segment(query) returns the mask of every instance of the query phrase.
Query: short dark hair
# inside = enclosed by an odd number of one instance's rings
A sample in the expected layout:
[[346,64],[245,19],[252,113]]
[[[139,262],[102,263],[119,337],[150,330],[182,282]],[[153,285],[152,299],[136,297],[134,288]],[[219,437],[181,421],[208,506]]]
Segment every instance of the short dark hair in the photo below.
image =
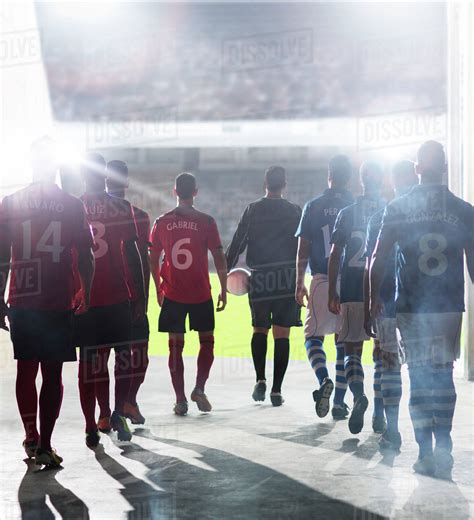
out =
[[419,164],[423,166],[424,173],[439,175],[441,176],[445,171],[446,167],[446,158],[443,146],[441,143],[433,140],[428,140],[419,147],[417,154],[417,160]]
[[383,170],[379,163],[369,160],[362,163],[360,167],[360,178],[362,185],[366,188],[370,190],[376,190],[381,189],[383,182]]
[[392,186],[396,189],[399,187],[407,187],[413,185],[417,183],[417,176],[415,170],[415,165],[413,161],[407,160],[400,160],[393,165],[391,171]]
[[192,198],[197,187],[196,179],[194,175],[190,173],[184,172],[177,176],[175,182],[175,187],[176,193],[180,198],[185,199],[190,199]]
[[88,152],[85,156],[81,164],[81,172],[87,183],[88,181],[95,180],[103,180],[105,183],[105,172],[106,162],[104,158],[100,153],[96,152]]
[[112,160],[107,163],[106,169],[107,183],[108,188],[120,188],[127,185],[128,174],[129,174],[127,165],[124,161],[118,160]]
[[345,186],[349,181],[351,177],[352,173],[352,167],[351,162],[348,156],[342,154],[338,154],[331,158],[328,165],[328,175],[331,180],[340,186]]
[[266,170],[265,175],[265,185],[269,191],[278,191],[284,188],[286,184],[286,173],[284,168],[276,165],[272,165]]

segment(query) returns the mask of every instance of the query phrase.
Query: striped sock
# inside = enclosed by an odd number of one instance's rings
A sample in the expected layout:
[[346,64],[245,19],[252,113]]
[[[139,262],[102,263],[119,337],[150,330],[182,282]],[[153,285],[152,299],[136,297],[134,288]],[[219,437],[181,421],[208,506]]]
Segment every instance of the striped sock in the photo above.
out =
[[398,426],[399,408],[402,392],[402,387],[401,374],[400,370],[395,370],[385,369],[382,371],[381,382],[381,389],[383,398],[383,402],[387,423],[387,430],[394,433],[398,432]]
[[451,451],[452,447],[451,434],[452,424],[456,401],[456,393],[453,378],[453,365],[451,363],[446,365],[436,366],[433,369],[433,399],[434,421],[434,432],[437,446]]
[[313,369],[320,384],[322,384],[323,380],[329,375],[326,365],[326,355],[323,348],[323,341],[319,338],[312,337],[306,339],[305,346],[307,353],[308,358]]
[[410,392],[409,409],[412,422],[414,428],[415,438],[419,448],[419,454],[422,456],[432,453],[433,437],[433,402],[432,398],[433,376],[433,372],[430,365],[409,367],[410,387]]
[[348,386],[353,394],[355,399],[359,398],[364,392],[364,375],[363,368],[361,362],[361,354],[351,354],[347,356],[346,355],[344,364],[345,374]]
[[[373,382],[374,398],[374,416],[384,416],[384,408],[382,392],[381,383],[381,379],[383,371],[382,368],[382,360],[378,358],[379,359],[374,359],[374,378]],[[375,349],[374,351],[374,358],[375,356]]]
[[344,366],[344,345],[336,343],[336,360],[335,371],[336,375],[334,401],[334,405],[342,405],[344,401],[344,397],[346,392],[347,387],[347,383],[345,375]]

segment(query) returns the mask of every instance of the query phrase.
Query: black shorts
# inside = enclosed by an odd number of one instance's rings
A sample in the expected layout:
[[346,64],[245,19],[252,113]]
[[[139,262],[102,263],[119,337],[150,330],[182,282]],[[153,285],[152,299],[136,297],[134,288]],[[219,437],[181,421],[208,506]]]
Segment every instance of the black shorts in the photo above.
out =
[[45,311],[15,308],[10,308],[8,312],[11,338],[14,350],[14,358],[18,360],[57,361],[76,361],[76,353],[73,343],[73,330],[72,311]]
[[149,324],[148,317],[145,315],[143,320],[137,323],[132,323],[132,328],[131,339],[133,343],[140,342],[149,341]]
[[209,331],[213,331],[215,326],[214,313],[214,305],[212,299],[202,303],[194,304],[190,304],[180,303],[164,298],[159,318],[159,325],[158,329],[160,332],[177,333],[186,333],[186,328],[185,324],[187,315],[189,314],[189,321],[190,329],[201,332]]
[[132,323],[130,305],[128,301],[108,306],[98,307],[91,307],[86,314],[74,316],[74,341],[75,345],[80,347],[80,351],[81,359],[91,359],[99,347],[114,347],[115,351],[130,349]]
[[249,295],[249,302],[252,318],[252,326],[262,328],[269,329],[274,325],[282,327],[286,327],[301,326],[302,324],[300,317],[300,307],[295,300],[294,296],[288,297],[282,297],[270,299],[263,299],[259,298],[254,300]]

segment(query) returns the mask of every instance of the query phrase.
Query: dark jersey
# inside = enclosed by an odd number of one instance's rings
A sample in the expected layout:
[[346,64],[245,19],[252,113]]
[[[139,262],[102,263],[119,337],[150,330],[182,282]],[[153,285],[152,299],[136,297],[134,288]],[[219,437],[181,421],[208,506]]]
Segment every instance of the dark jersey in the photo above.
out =
[[384,201],[379,198],[376,199],[365,196],[361,196],[356,199],[355,203],[341,210],[337,217],[331,239],[331,243],[343,248],[344,250],[341,271],[341,292],[340,299],[341,303],[354,302],[363,302],[363,279],[365,264],[365,248],[367,227],[369,220],[374,213],[384,207]]
[[[395,311],[396,269],[395,261],[396,255],[396,248],[394,247],[385,265],[385,270],[384,277],[380,291],[380,296],[384,305],[384,313],[386,317],[395,317]],[[383,218],[384,213],[384,209],[381,209],[374,214],[370,219],[368,225],[365,252],[365,257],[370,259],[375,249]]]
[[325,190],[322,195],[311,200],[304,206],[303,213],[296,234],[297,237],[301,237],[310,242],[310,250],[309,263],[312,275],[321,274],[327,274],[327,267],[330,250],[330,239],[333,231],[336,218],[340,210],[353,203],[353,198],[349,190],[329,188]]
[[408,194],[393,201],[386,208],[378,241],[398,244],[396,307],[398,313],[425,313],[462,312],[464,308],[464,249],[474,238],[474,207],[452,194],[445,185],[420,185],[413,188]]
[[288,267],[295,268],[297,245],[297,239],[295,235],[301,215],[301,208],[285,199],[273,199],[264,197],[250,204],[244,212],[231,243],[226,251],[226,255],[229,268],[234,267],[238,260],[239,255],[247,248],[246,263],[251,270],[259,270],[276,269]]

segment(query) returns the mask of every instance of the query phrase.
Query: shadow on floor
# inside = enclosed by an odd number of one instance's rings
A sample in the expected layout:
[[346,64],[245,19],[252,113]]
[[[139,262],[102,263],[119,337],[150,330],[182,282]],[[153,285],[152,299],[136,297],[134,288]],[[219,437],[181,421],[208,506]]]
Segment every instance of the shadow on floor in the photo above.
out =
[[18,491],[18,500],[20,507],[23,520],[53,520],[57,517],[47,503],[47,496],[53,506],[59,514],[61,518],[67,518],[77,520],[89,520],[89,512],[85,503],[70,490],[61,485],[56,479],[56,476],[62,468],[54,469],[45,469],[39,470],[33,460],[26,460],[27,470],[20,484]]

